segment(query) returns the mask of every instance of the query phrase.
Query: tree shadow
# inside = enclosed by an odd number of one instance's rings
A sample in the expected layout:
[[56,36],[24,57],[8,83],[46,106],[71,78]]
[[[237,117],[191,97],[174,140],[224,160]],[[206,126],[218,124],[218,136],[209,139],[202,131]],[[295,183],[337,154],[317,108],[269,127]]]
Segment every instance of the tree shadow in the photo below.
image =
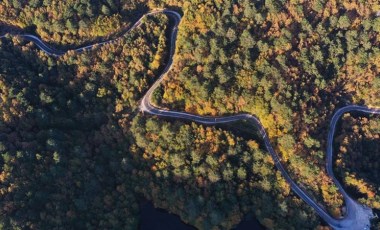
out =
[[[348,138],[349,144],[345,144],[343,148],[349,148],[342,159],[344,163],[344,168],[334,167],[339,180],[343,182],[344,180],[344,172],[348,172],[355,175],[358,180],[362,179],[364,183],[375,187],[380,187],[380,175],[377,167],[378,163],[378,156],[380,152],[380,144],[378,138],[370,139],[364,134],[362,130],[359,130],[359,133],[353,133],[353,130],[345,128],[343,126],[352,125],[357,125],[362,118],[372,119],[376,119],[380,116],[371,117],[368,114],[360,112],[352,112],[349,114],[352,118],[350,124],[344,124],[345,121],[341,118],[336,127],[338,131],[335,135],[335,139],[334,152],[338,154],[340,146],[338,142],[341,142],[343,137]],[[345,183],[342,183],[349,192],[357,199],[363,198],[368,199],[367,195],[358,191],[356,187]],[[337,162],[337,154],[334,154],[333,162]],[[369,126],[369,123],[364,125]]]
[[2,203],[0,210],[3,227],[11,229],[15,227],[44,229],[65,226],[69,228],[82,229],[102,226],[106,228],[125,226],[132,226],[137,223],[135,218],[125,214],[124,210],[129,208],[131,213],[136,213],[138,209],[130,206],[135,202],[133,196],[124,201],[128,195],[123,192],[123,182],[119,179],[122,157],[121,150],[127,148],[128,143],[120,140],[121,130],[107,112],[109,108],[115,106],[115,100],[109,101],[105,98],[98,97],[92,90],[93,83],[88,77],[76,78],[77,66],[72,64],[57,65],[57,60],[41,59],[33,52],[13,47],[9,44],[0,49],[0,60],[11,60],[11,62],[2,61],[0,65],[3,73],[0,77],[1,84],[7,91],[3,93],[2,121],[0,125],[1,138],[0,149],[1,156],[0,164],[5,175],[2,179],[0,202]]

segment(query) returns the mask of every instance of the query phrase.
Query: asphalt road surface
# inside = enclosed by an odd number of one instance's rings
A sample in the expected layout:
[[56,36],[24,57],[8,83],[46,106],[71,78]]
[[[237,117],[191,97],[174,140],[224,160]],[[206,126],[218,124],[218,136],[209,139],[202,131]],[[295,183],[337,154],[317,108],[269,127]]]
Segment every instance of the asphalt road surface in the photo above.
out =
[[[178,119],[190,120],[199,123],[210,125],[233,122],[241,120],[246,120],[254,124],[258,129],[263,139],[267,149],[274,161],[276,166],[288,183],[293,191],[317,212],[322,219],[335,229],[350,229],[354,230],[363,229],[369,229],[370,225],[370,219],[374,217],[371,209],[357,202],[350,197],[336,178],[333,172],[333,163],[332,159],[333,149],[333,142],[336,125],[340,118],[344,113],[356,111],[373,114],[380,114],[380,109],[356,105],[348,105],[337,110],[333,116],[330,125],[328,137],[326,170],[328,174],[332,179],[344,198],[346,209],[345,216],[338,219],[334,218],[296,183],[289,175],[283,165],[277,153],[274,151],[264,127],[256,116],[251,114],[239,114],[231,116],[219,117],[201,116],[183,112],[166,110],[157,107],[151,104],[152,95],[155,89],[159,86],[163,79],[171,69],[176,45],[178,27],[181,21],[181,15],[175,11],[167,9],[156,9],[142,16],[126,33],[140,26],[143,19],[148,15],[161,14],[167,15],[174,23],[171,29],[170,38],[169,56],[167,65],[157,80],[146,93],[140,102],[140,110],[145,114],[155,115],[159,117],[168,117]],[[68,52],[56,50],[50,47],[38,37],[30,34],[19,34],[15,35],[9,34],[8,36],[18,36],[34,43],[43,51],[49,55],[58,57],[63,55]],[[115,42],[118,38],[78,48],[72,51],[81,52],[105,45]],[[0,38],[5,38],[6,36],[0,36]]]

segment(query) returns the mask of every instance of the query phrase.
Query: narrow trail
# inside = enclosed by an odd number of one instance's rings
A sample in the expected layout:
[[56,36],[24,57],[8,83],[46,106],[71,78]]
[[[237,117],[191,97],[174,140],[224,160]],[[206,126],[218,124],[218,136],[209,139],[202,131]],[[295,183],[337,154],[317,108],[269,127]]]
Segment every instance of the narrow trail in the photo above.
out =
[[[339,219],[334,218],[299,186],[292,179],[282,164],[278,155],[275,151],[265,130],[259,119],[255,115],[247,114],[242,114],[220,117],[201,116],[184,112],[166,110],[156,107],[151,104],[151,100],[153,92],[160,84],[172,67],[176,44],[178,27],[181,21],[181,15],[175,11],[167,9],[158,9],[150,12],[142,16],[125,34],[140,26],[143,19],[149,15],[160,14],[164,14],[174,21],[170,34],[170,51],[167,65],[159,77],[146,93],[140,103],[140,111],[146,113],[160,117],[167,117],[179,119],[190,120],[199,123],[210,125],[233,122],[241,120],[246,120],[254,124],[259,131],[263,139],[267,149],[274,161],[275,165],[289,184],[292,190],[318,213],[320,217],[330,225],[333,229],[346,229],[351,230],[366,229],[370,229],[370,219],[374,217],[371,209],[358,203],[349,196],[335,176],[333,170],[333,141],[337,123],[343,114],[356,111],[371,114],[380,114],[380,108],[369,108],[364,106],[354,105],[348,105],[337,110],[333,116],[330,125],[327,142],[327,149],[326,153],[327,157],[326,168],[328,173],[343,196],[347,210],[345,216]],[[59,57],[69,52],[56,50],[50,47],[39,38],[33,35],[26,34],[16,35],[34,43],[43,51],[49,55]],[[114,39],[78,48],[72,51],[81,52],[116,42],[119,38]],[[7,36],[0,36],[1,39]]]

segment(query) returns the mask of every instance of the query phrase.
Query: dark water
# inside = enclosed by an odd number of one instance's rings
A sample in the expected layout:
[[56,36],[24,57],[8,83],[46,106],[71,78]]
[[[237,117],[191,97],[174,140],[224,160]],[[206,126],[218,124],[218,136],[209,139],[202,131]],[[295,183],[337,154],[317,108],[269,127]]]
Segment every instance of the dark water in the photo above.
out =
[[[139,229],[142,230],[195,230],[195,228],[182,222],[179,216],[169,213],[163,209],[155,208],[151,202],[145,202],[141,207],[141,219]],[[243,220],[234,230],[264,230],[265,228],[259,224],[259,222],[255,219],[248,220]]]
[[252,218],[241,221],[236,227],[235,230],[265,230],[265,227],[261,225],[258,221],[259,220],[253,219],[255,218]]

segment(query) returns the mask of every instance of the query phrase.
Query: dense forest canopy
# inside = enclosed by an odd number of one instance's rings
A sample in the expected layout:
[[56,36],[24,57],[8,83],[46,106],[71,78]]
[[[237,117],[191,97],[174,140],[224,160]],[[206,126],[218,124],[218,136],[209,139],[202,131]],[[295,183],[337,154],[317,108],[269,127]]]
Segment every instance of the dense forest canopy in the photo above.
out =
[[351,116],[345,116],[343,119],[340,132],[336,139],[337,145],[337,166],[345,170],[339,170],[340,175],[345,182],[347,186],[351,187],[354,192],[359,193],[362,201],[371,206],[380,209],[380,200],[378,194],[376,194],[380,187],[379,166],[378,157],[380,144],[379,140],[380,130],[380,120],[378,115],[367,117],[360,114],[355,114]]
[[[48,56],[32,44],[16,37],[0,39],[0,205],[0,229],[25,228],[35,229],[70,228],[137,228],[140,199],[149,199],[157,206],[179,215],[184,221],[201,229],[228,229],[238,224],[245,215],[254,215],[267,229],[303,229],[322,228],[324,224],[300,198],[294,195],[267,153],[255,129],[243,123],[233,125],[243,132],[227,126],[212,127],[142,115],[137,108],[138,102],[166,64],[170,19],[162,14],[145,18],[142,26],[121,37],[117,43],[81,53],[70,52],[59,58]],[[380,4],[374,0],[339,1],[333,0],[293,1],[271,0],[259,1],[245,0],[151,1],[96,0],[66,1],[44,0],[5,0],[0,3],[0,34],[29,32],[39,36],[57,49],[65,49],[121,36],[142,14],[156,8],[172,8],[184,15],[179,29],[174,66],[167,79],[155,94],[154,103],[162,107],[204,115],[222,115],[246,112],[259,117],[292,177],[336,217],[342,216],[342,199],[325,171],[325,154],[328,125],[333,112],[341,106],[354,103],[380,107],[380,52],[379,48],[380,18],[375,15],[380,9]],[[379,133],[379,118],[347,114],[341,121],[336,140],[336,169],[342,182],[360,197],[360,201],[375,209],[380,209],[379,182],[376,177]]]

